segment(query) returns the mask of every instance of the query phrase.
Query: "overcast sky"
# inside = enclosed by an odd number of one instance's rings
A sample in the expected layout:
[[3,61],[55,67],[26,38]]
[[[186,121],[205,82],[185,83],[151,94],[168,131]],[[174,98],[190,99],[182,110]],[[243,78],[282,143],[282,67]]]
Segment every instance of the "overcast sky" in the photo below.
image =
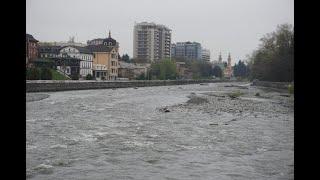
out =
[[139,22],[146,21],[165,25],[172,30],[172,42],[191,41],[199,42],[204,47],[211,51],[211,60],[217,60],[220,50],[224,61],[230,51],[233,63],[241,59],[245,59],[246,55],[251,53],[258,46],[260,38],[265,34],[274,31],[278,24],[287,23],[294,24],[294,0],[26,0],[26,32],[32,35],[39,41],[67,41],[70,36],[75,36],[75,41],[84,43],[88,40],[96,38],[103,38],[107,36],[108,30],[111,30],[112,37],[118,41],[120,45],[120,54],[128,53],[132,58],[133,50],[133,33],[134,21]]

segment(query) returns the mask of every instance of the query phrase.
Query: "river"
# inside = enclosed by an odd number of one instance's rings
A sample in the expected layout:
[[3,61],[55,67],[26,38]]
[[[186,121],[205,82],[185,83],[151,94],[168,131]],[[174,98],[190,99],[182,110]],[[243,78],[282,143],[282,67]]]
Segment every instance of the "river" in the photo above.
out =
[[[149,179],[165,179],[170,180],[181,179],[217,179],[221,180],[238,179],[293,179],[294,159],[294,126],[293,97],[282,96],[285,92],[272,91],[250,86],[240,86],[248,83],[211,83],[203,84],[130,88],[114,89],[70,91],[43,93],[27,93],[26,112],[26,170],[28,179]],[[228,97],[227,92],[242,92],[241,96],[235,99]],[[160,111],[162,107],[167,107],[171,112]],[[261,96],[254,96],[258,91]]]

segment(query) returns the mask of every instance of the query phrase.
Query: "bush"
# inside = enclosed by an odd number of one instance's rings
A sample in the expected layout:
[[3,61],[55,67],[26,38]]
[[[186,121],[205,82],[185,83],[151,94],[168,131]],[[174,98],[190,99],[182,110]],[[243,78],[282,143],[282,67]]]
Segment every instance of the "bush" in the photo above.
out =
[[26,74],[26,79],[29,80],[39,80],[40,78],[40,70],[38,68],[34,67],[30,68],[28,68]]
[[41,80],[52,80],[52,74],[49,68],[42,68],[41,71],[41,76],[40,74]]
[[106,80],[105,76],[103,76],[102,75],[101,80]]
[[144,73],[142,73],[135,79],[138,80],[145,80],[146,78]]
[[89,75],[86,75],[86,80],[93,80],[93,76],[91,74],[87,74]]
[[79,75],[77,74],[73,74],[72,76],[71,74],[71,79],[74,80],[79,80]]

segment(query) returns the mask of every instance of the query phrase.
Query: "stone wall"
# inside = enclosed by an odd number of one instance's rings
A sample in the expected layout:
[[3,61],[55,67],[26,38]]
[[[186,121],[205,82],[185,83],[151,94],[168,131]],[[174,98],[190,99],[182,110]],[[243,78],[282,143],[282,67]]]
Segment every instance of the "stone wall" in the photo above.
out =
[[120,88],[136,87],[159,86],[179,85],[190,84],[205,83],[222,82],[226,82],[226,80],[150,80],[120,81],[76,81],[68,80],[64,81],[52,80],[26,80],[26,92],[36,92],[59,91],[74,90],[97,89]]
[[288,85],[290,84],[294,84],[290,82],[276,82],[260,81],[255,81],[251,84],[255,86],[260,86],[273,88],[284,89],[288,89]]

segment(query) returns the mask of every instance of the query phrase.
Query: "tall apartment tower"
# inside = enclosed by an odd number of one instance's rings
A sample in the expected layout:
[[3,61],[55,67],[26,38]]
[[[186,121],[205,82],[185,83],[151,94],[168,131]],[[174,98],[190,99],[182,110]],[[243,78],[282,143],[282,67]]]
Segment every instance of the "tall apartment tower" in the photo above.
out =
[[167,28],[166,26],[153,23],[143,22],[141,23],[135,23],[134,27],[133,42],[133,58],[146,60],[150,62],[159,61],[165,58],[171,58],[171,29]]

